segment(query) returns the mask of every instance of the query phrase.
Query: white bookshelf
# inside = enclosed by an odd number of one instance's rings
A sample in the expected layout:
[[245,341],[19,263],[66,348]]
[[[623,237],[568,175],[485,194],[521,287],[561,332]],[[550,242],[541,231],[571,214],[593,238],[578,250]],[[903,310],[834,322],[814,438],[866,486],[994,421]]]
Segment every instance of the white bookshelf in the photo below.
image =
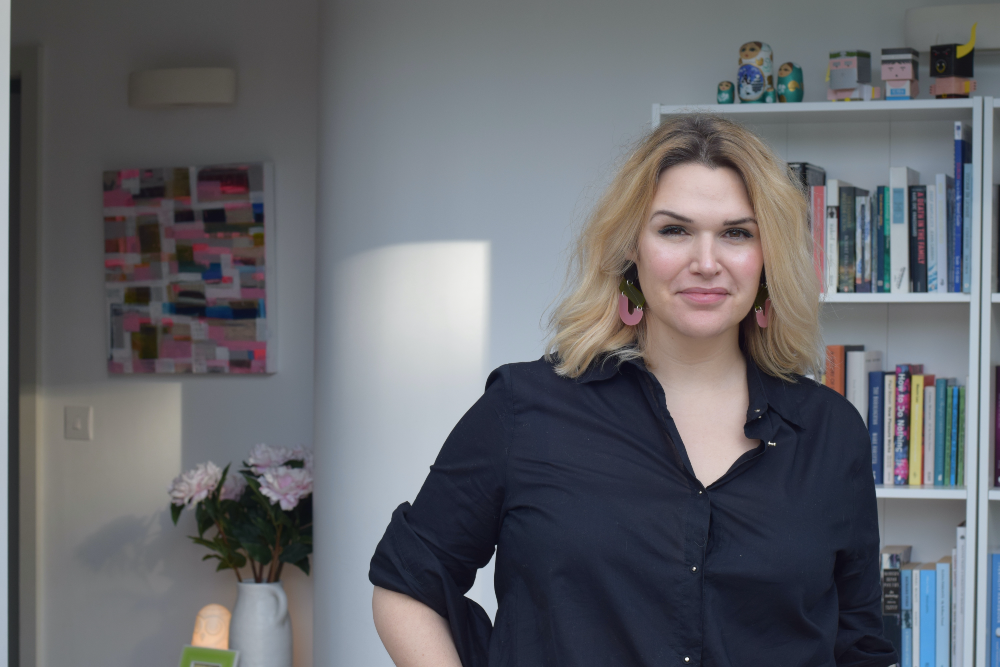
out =
[[981,593],[977,607],[977,649],[978,665],[987,666],[989,657],[989,553],[1000,551],[1000,492],[994,485],[993,475],[995,454],[995,418],[996,389],[993,370],[1000,362],[1000,311],[997,279],[998,271],[997,239],[998,235],[996,185],[1000,172],[1000,153],[997,149],[998,100],[987,96],[984,100],[984,133],[982,163],[982,211],[986,214],[982,231],[981,243],[983,268],[981,276],[982,310],[981,333],[981,396],[979,434],[981,444],[978,507],[979,522],[978,527],[977,570]]
[[[979,447],[980,337],[986,326],[980,321],[982,298],[981,258],[974,251],[971,294],[823,294],[820,320],[827,344],[864,344],[867,350],[882,350],[886,371],[901,363],[924,363],[925,373],[966,380],[965,487],[876,486],[881,544],[912,544],[915,562],[931,562],[950,554],[959,522],[966,521],[967,532],[964,649],[963,667],[984,664],[982,651],[974,652],[974,637],[983,637],[982,626],[976,623],[977,596],[977,536],[977,511],[987,495],[979,492],[981,451]],[[921,174],[921,183],[932,183],[935,173],[954,174],[953,121],[962,120],[972,123],[975,178],[981,173],[984,125],[983,98],[967,99],[820,103],[674,106],[654,104],[651,111],[654,128],[666,116],[702,111],[727,117],[749,127],[787,161],[805,161],[824,167],[828,177],[840,179],[874,193],[877,185],[887,185],[891,166],[910,166]],[[973,248],[978,249],[981,235],[981,183],[974,185]],[[1000,546],[1000,521],[995,537]]]

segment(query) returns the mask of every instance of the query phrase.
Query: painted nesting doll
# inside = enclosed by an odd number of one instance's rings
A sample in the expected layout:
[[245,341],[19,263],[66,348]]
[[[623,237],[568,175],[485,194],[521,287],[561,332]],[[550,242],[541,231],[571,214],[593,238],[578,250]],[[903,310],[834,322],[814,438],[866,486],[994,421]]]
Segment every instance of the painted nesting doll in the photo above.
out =
[[786,62],[779,67],[777,73],[777,89],[778,101],[783,103],[788,102],[802,102],[804,93],[803,84],[803,73],[801,67],[791,62]]
[[766,92],[769,87],[773,89],[773,55],[770,45],[756,41],[744,43],[740,48],[738,78],[738,96],[742,103],[760,103],[765,102]]
[[717,103],[722,104],[734,104],[734,86],[732,82],[727,81],[723,81],[718,84],[717,91]]

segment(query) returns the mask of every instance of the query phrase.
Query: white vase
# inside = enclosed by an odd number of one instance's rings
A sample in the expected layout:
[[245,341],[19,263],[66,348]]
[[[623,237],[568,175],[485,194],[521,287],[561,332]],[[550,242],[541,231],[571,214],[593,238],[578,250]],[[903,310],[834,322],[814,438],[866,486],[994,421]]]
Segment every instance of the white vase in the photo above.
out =
[[280,582],[270,583],[244,583],[238,583],[238,594],[230,625],[230,649],[239,651],[239,667],[292,667],[292,635],[286,595]]

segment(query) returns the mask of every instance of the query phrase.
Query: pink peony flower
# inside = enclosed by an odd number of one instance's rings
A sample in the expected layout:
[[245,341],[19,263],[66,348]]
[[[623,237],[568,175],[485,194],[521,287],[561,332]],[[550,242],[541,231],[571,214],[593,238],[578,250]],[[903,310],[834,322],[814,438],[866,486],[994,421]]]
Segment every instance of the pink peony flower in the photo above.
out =
[[183,506],[195,504],[205,499],[217,486],[221,478],[222,470],[212,462],[197,465],[195,469],[185,472],[175,478],[168,489],[172,504]]
[[251,451],[248,458],[247,463],[256,475],[260,475],[266,470],[280,466],[289,460],[292,453],[289,449],[282,447],[272,447],[260,442]]
[[300,445],[293,448],[290,453],[288,460],[299,460],[303,461],[305,469],[309,470],[311,474],[313,470],[313,451]]
[[272,504],[279,503],[283,511],[289,511],[295,508],[301,499],[311,494],[313,486],[313,478],[311,470],[304,468],[291,468],[284,465],[265,471],[261,478],[260,492],[271,500]]
[[247,485],[246,481],[241,473],[231,471],[227,476],[220,493],[221,500],[239,500],[241,497]]

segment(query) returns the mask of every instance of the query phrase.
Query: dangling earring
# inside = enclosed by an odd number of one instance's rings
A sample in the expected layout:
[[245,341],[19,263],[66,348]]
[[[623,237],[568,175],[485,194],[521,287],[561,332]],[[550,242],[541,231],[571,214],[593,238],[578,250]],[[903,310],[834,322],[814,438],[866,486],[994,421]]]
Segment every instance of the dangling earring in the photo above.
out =
[[619,284],[618,314],[623,323],[629,326],[635,326],[642,320],[645,303],[645,299],[639,288],[637,272],[634,262],[626,271]]
[[756,320],[760,328],[767,328],[771,309],[771,300],[769,296],[768,288],[765,281],[760,286],[754,302],[754,309]]

